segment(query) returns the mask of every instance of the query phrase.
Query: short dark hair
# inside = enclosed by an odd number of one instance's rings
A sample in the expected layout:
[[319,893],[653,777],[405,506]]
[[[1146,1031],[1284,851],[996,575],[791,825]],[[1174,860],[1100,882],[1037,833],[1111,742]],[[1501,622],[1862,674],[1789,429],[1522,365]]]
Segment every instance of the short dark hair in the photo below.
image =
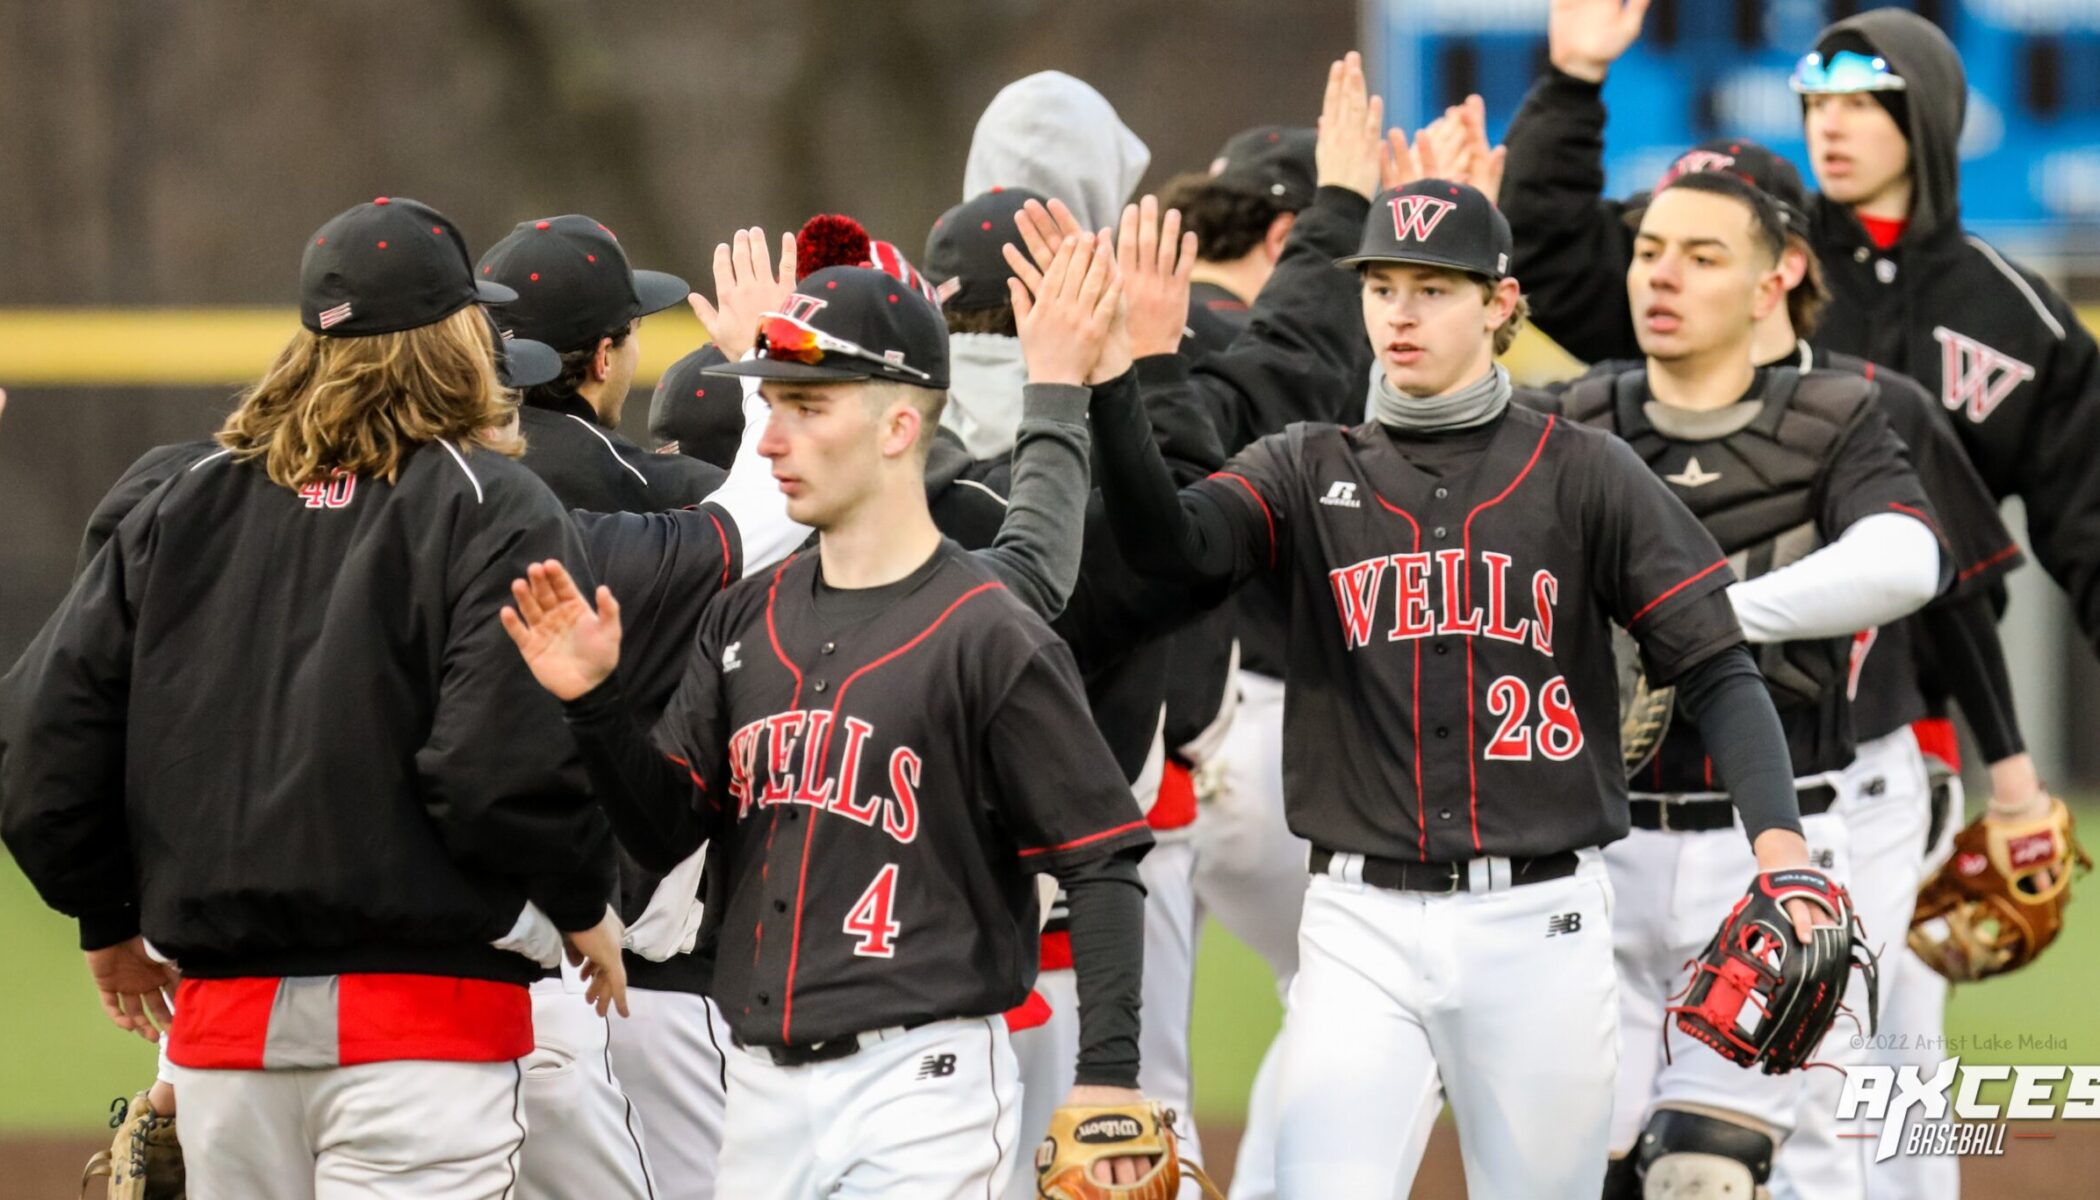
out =
[[1751,211],[1753,229],[1759,242],[1775,264],[1781,259],[1787,244],[1787,225],[1778,204],[1768,195],[1747,181],[1724,172],[1709,171],[1689,173],[1672,180],[1662,191],[1685,189],[1732,198],[1746,205]]
[[1017,319],[1010,304],[991,308],[961,310],[944,307],[943,312],[949,333],[989,334],[1010,337],[1018,337]]
[[1806,267],[1802,280],[1789,291],[1786,302],[1790,321],[1796,336],[1802,338],[1813,337],[1830,302],[1830,296],[1818,255],[1805,237],[1797,234],[1789,238],[1789,246],[1800,251],[1804,255]]
[[1238,260],[1262,244],[1277,217],[1295,210],[1276,197],[1223,184],[1207,174],[1193,173],[1174,177],[1161,192],[1160,208],[1180,210],[1184,228],[1197,234],[1199,259],[1211,262],[1229,262]]
[[602,341],[609,339],[615,349],[624,344],[632,329],[632,324],[623,324],[618,329],[595,335],[583,346],[560,355],[561,373],[554,379],[524,390],[521,397],[524,403],[541,407],[558,407],[577,399]]

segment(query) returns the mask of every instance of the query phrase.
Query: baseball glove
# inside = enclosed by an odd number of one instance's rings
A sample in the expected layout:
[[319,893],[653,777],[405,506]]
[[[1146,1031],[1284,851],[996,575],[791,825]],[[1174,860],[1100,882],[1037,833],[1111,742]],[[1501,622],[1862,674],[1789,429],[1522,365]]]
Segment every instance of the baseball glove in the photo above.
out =
[[1648,764],[1661,745],[1671,720],[1675,697],[1673,688],[1652,686],[1645,675],[1638,645],[1625,631],[1613,626],[1614,657],[1618,668],[1622,762],[1629,778]]
[[1917,955],[1952,982],[1971,982],[2014,971],[2033,961],[2058,936],[2074,867],[2089,871],[2093,863],[2074,838],[2072,814],[2059,798],[2046,818],[2009,823],[1985,815],[1956,833],[1952,856],[1921,887],[1907,940]]
[[[1184,1171],[1194,1177],[1207,1195],[1222,1200],[1223,1195],[1201,1170],[1192,1164],[1182,1165],[1172,1127],[1175,1114],[1150,1101],[1127,1105],[1062,1107],[1053,1114],[1047,1134],[1035,1153],[1039,1197],[1052,1200],[1175,1200]],[[1155,1158],[1154,1167],[1137,1182],[1121,1184],[1103,1182],[1092,1173],[1095,1164],[1108,1159],[1138,1155]]]
[[[127,1103],[120,1098],[112,1102],[110,1125],[116,1131],[110,1149],[95,1153],[82,1174],[80,1200],[103,1196],[111,1200],[183,1200],[186,1188],[186,1167],[176,1128],[176,1117],[159,1117],[148,1102],[148,1093],[141,1091]],[[93,1186],[97,1180],[107,1181],[100,1187]]]
[[[1863,942],[1864,933],[1847,891],[1818,870],[1797,868],[1759,873],[1700,957],[1691,962],[1692,976],[1680,1003],[1669,1008],[1677,1027],[1741,1067],[1760,1065],[1766,1074],[1784,1074],[1806,1064],[1841,1011],[1851,969],[1862,969],[1867,979],[1870,1015],[1877,1006],[1878,971],[1875,957]],[[1806,899],[1829,913],[1836,924],[1816,927],[1813,941],[1805,946],[1797,938],[1784,904],[1793,899]]]

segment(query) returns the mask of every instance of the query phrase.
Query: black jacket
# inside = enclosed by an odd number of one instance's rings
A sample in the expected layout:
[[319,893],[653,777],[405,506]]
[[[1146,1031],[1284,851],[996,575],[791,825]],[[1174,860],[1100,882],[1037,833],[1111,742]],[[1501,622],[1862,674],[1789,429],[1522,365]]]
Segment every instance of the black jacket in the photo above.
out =
[[0,834],[48,904],[80,920],[83,947],[106,946],[142,932],[193,976],[411,972],[525,981],[539,972],[526,958],[493,949],[530,898],[563,929],[585,929],[600,919],[613,885],[609,830],[590,800],[572,741],[514,734],[558,719],[559,705],[533,681],[496,619],[512,581],[537,559],[584,560],[572,527],[549,491],[519,465],[502,457],[428,444],[409,457],[396,484],[369,478],[300,494],[270,483],[260,467],[211,454],[165,480],[126,517],[8,680],[0,723],[9,744]]
[[683,454],[650,454],[597,421],[593,408],[579,399],[557,407],[530,403],[519,408],[520,428],[526,443],[524,463],[545,481],[565,507],[602,512],[648,512],[695,505],[719,487],[727,472]]
[[[2100,352],[2067,303],[2035,274],[2010,262],[1959,224],[1955,150],[1965,95],[1958,61],[1886,10],[1848,20],[1910,81],[1909,99],[1916,181],[1912,218],[1901,239],[1888,252],[1877,250],[1849,209],[1819,196],[1812,205],[1811,238],[1834,300],[1812,342],[1819,350],[1856,355],[1915,377],[1936,399],[1994,497],[2022,496],[2036,557],[2066,591],[2087,639],[2100,639],[2100,473],[2090,469],[2091,446],[2100,445]],[[1599,87],[1553,71],[1535,85],[1508,131],[1508,164],[1500,201],[1515,234],[1514,274],[1522,281],[1539,327],[1585,361],[1639,356],[1624,283],[1632,248],[1625,203],[1605,199],[1602,161],[1605,112]]]

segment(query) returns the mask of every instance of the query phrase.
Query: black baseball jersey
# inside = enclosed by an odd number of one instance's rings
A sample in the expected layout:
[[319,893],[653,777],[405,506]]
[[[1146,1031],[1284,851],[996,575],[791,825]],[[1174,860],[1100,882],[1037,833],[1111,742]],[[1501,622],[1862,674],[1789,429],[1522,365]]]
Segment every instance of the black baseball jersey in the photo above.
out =
[[1300,424],[1252,444],[1217,475],[1181,493],[1192,517],[1213,504],[1230,524],[1238,580],[1277,570],[1286,577],[1290,612],[1284,764],[1288,824],[1318,847],[1410,860],[1453,861],[1484,855],[1535,856],[1609,843],[1628,830],[1610,623],[1624,625],[1639,640],[1653,676],[1665,681],[1742,638],[1723,590],[1733,577],[1712,537],[1622,443],[1596,430],[1511,405],[1472,464],[1440,479],[1413,465],[1386,428]]
[[[809,1044],[861,1030],[960,1016],[998,1014],[1021,1002],[1036,974],[1037,901],[1032,876],[1149,845],[1151,834],[1088,714],[1069,650],[970,555],[945,540],[924,566],[899,583],[858,592],[826,588],[814,550],[731,587],[705,613],[684,680],[657,727],[656,742],[686,780],[669,807],[608,788],[604,800],[624,843],[649,865],[667,868],[710,837],[705,927],[717,956],[710,992],[747,1045]],[[590,758],[593,723],[621,716],[603,687],[569,708]]]
[[[1883,512],[1911,516],[1938,530],[1938,521],[1879,403],[1876,384],[1856,376],[1777,368],[1760,370],[1742,400],[1723,410],[1693,413],[1664,408],[1651,400],[1644,370],[1585,380],[1563,398],[1569,416],[1625,438],[1652,472],[1706,525],[1744,579],[1782,568],[1835,541],[1856,521]],[[1853,639],[1833,637],[1760,646],[1757,654],[1785,730],[1794,772],[1798,778],[1841,769],[1851,761],[1855,747],[1848,674]],[[1634,783],[1639,791],[1662,793],[1713,792],[1719,786],[1697,730],[1682,721],[1672,726],[1655,758]]]

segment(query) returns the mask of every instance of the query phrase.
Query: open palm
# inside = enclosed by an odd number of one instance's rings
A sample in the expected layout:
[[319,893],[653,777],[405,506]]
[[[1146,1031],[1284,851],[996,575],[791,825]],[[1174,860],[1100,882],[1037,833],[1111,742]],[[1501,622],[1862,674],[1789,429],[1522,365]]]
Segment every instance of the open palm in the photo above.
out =
[[1578,78],[1600,83],[1608,69],[1637,40],[1650,0],[1553,0],[1549,13],[1549,57],[1554,66]]
[[512,581],[511,589],[516,605],[503,608],[499,619],[538,682],[561,700],[572,700],[592,690],[612,674],[618,662],[621,633],[619,606],[608,587],[598,586],[596,610],[582,595],[559,560],[530,564],[526,578]]

